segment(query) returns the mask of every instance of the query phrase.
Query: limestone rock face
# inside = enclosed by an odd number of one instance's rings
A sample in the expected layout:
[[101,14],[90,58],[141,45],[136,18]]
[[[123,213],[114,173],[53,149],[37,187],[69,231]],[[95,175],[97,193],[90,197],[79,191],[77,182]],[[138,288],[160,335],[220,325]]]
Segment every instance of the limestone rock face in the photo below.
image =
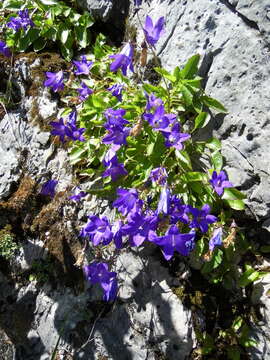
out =
[[[247,211],[249,215],[258,220],[268,219],[270,215],[270,197],[269,193],[270,177],[270,162],[268,140],[270,136],[270,120],[269,115],[270,105],[269,87],[268,82],[270,71],[269,34],[270,27],[269,12],[269,2],[265,0],[258,1],[196,0],[187,1],[183,0],[154,0],[150,2],[144,1],[138,14],[143,24],[146,13],[156,20],[161,16],[165,16],[166,22],[166,33],[159,41],[156,47],[158,55],[164,67],[170,70],[177,66],[182,66],[188,58],[195,54],[201,54],[200,74],[204,77],[204,83],[207,94],[221,101],[228,110],[228,115],[222,116],[213,114],[211,122],[207,128],[208,136],[213,133],[223,141],[223,154],[226,160],[226,169],[232,182],[247,194]],[[144,37],[137,20],[135,16],[132,21],[138,28],[138,44]]]

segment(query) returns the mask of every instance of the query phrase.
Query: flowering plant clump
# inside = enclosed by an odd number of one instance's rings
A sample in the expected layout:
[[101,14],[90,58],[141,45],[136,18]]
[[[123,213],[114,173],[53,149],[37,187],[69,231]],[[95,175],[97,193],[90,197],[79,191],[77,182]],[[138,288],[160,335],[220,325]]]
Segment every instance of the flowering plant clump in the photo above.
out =
[[[244,209],[243,195],[230,183],[224,169],[220,141],[212,137],[205,141],[198,140],[199,130],[207,125],[210,118],[207,108],[226,113],[226,108],[216,100],[206,95],[201,85],[201,78],[197,75],[200,55],[193,55],[182,68],[178,66],[171,73],[157,65],[153,70],[162,77],[158,85],[142,82],[136,72],[140,66],[135,59],[134,53],[140,51],[127,41],[119,52],[106,45],[104,36],[99,35],[90,54],[85,54],[73,62],[73,71],[45,72],[43,85],[54,92],[63,93],[65,103],[69,104],[51,124],[51,134],[70,144],[69,151],[71,164],[77,167],[77,175],[87,176],[100,187],[91,188],[87,192],[115,198],[112,204],[117,213],[113,222],[106,217],[88,213],[88,221],[81,229],[80,236],[95,249],[98,246],[114,246],[118,251],[124,247],[139,247],[150,243],[158,247],[167,261],[177,254],[186,257],[190,255],[200,257],[205,263],[201,271],[214,282],[223,281],[231,269],[230,258],[236,246],[231,211]],[[87,30],[91,25],[91,19],[85,15],[75,16],[74,11],[53,0],[50,7],[39,0],[36,13],[30,3],[26,2],[29,7],[8,18],[7,41],[0,41],[0,52],[10,57],[10,47],[14,49],[16,36],[21,32],[33,33],[33,49],[41,49],[40,40],[49,37],[47,28],[52,29],[52,19],[61,19],[60,11],[73,23],[79,49],[87,45]],[[104,292],[104,300],[111,301],[117,297],[117,273],[109,271],[107,263],[95,261],[84,267],[84,274],[93,285],[99,283]],[[144,50],[151,51],[156,60],[154,48],[165,30],[165,18],[159,18],[156,23],[147,15],[142,31],[145,37]],[[61,20],[52,33],[62,41],[61,49],[65,58],[71,58],[73,39],[71,30]],[[41,194],[54,197],[57,181],[51,180],[42,186]],[[78,189],[69,197],[73,202],[83,201],[87,193]],[[41,20],[42,10],[46,14],[45,20]],[[139,8],[141,1],[135,1],[135,7]],[[20,44],[17,50],[23,51],[29,44],[23,48]],[[40,31],[41,23],[46,27]]]
[[[15,51],[23,52],[32,47],[34,51],[39,51],[45,48],[48,48],[56,42],[64,58],[69,61],[73,58],[75,46],[78,50],[85,49],[90,43],[91,33],[90,29],[94,22],[88,11],[80,14],[64,2],[56,0],[6,0],[0,2],[0,24],[6,36],[6,46]],[[88,64],[84,64],[84,59],[82,66],[86,67]],[[7,51],[4,55],[9,56]],[[1,42],[0,45],[0,52],[3,53],[1,50]]]

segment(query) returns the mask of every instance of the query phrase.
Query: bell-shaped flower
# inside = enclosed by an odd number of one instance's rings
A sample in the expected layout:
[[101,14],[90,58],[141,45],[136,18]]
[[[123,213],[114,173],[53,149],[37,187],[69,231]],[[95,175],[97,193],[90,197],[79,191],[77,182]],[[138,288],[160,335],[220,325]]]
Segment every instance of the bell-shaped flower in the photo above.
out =
[[134,71],[132,62],[133,60],[133,54],[134,52],[133,47],[130,43],[126,43],[120,53],[115,55],[111,55],[110,58],[114,59],[110,66],[110,71],[115,72],[119,69],[121,69],[122,73],[126,76],[127,72],[127,68],[133,72]]
[[166,260],[170,260],[173,256],[175,251],[179,252],[182,256],[188,256],[193,249],[195,245],[195,233],[193,230],[189,233],[182,234],[176,225],[171,225],[164,236],[157,236],[153,233],[151,233],[150,240],[156,244],[161,246],[164,257]]
[[156,230],[158,222],[158,217],[155,215],[145,215],[138,212],[134,212],[128,218],[128,222],[127,224],[123,226],[123,230],[126,235],[129,235],[129,241],[131,246],[140,246],[144,241],[148,240],[149,232],[152,230]]
[[110,176],[112,180],[112,181],[116,181],[119,177],[127,175],[128,173],[124,167],[124,164],[118,163],[118,161],[117,157],[115,157],[113,162],[111,162],[109,166],[104,172],[101,177],[105,177]]
[[58,183],[58,181],[54,180],[50,180],[48,181],[42,185],[42,188],[40,192],[41,195],[49,196],[53,198],[55,195],[55,188]]
[[112,95],[116,97],[120,103],[122,100],[122,93],[124,86],[123,84],[115,84],[108,88],[108,91],[110,91]]
[[9,48],[4,41],[0,41],[0,53],[7,57],[11,57],[11,52]]
[[70,123],[66,127],[66,135],[71,139],[75,141],[77,140],[83,142],[85,141],[83,134],[85,132],[85,128],[78,128]]
[[165,106],[161,105],[159,106],[158,106],[153,114],[150,113],[144,114],[144,118],[153,128],[153,129],[157,131],[158,130],[162,131],[162,130],[166,131],[170,123],[169,119],[165,116],[165,112],[164,107]]
[[79,97],[80,100],[83,101],[87,99],[89,95],[91,95],[93,92],[93,90],[88,87],[84,82],[81,82],[81,88],[77,88],[77,92],[78,92],[80,96]]
[[156,183],[160,185],[166,185],[167,181],[168,173],[167,175],[166,169],[162,167],[158,167],[158,168],[153,169],[150,174],[149,178],[151,179],[152,183]]
[[126,114],[126,110],[120,108],[120,109],[113,110],[111,107],[104,112],[105,118],[106,116],[107,121],[104,125],[104,129],[105,128],[108,130],[114,127],[118,127],[121,128],[127,124],[129,124],[129,121],[128,121],[122,117]]
[[129,137],[130,128],[123,128],[116,126],[110,128],[107,135],[106,134],[102,140],[102,142],[105,144],[125,145],[127,144],[126,139],[128,135]]
[[138,200],[138,194],[136,189],[125,189],[119,188],[117,191],[117,195],[118,195],[117,199],[113,202],[113,206],[117,208],[120,213],[125,216],[130,213],[135,209],[136,209],[136,204]]
[[63,71],[60,71],[55,73],[51,72],[46,72],[47,79],[44,83],[44,86],[51,87],[54,92],[60,91],[64,89],[64,85],[63,80],[64,78]]
[[104,292],[103,299],[103,300],[108,301],[112,301],[116,298],[117,292],[117,286],[116,273],[114,272],[110,272],[106,263],[91,263],[93,264],[86,265],[82,268],[88,281],[94,284],[100,284]]
[[227,175],[224,171],[220,171],[220,172],[218,175],[216,171],[213,171],[212,177],[209,181],[218,195],[221,196],[223,195],[224,189],[224,188],[228,188],[233,187],[233,185],[230,181],[229,183]]
[[16,32],[22,28],[26,31],[28,27],[33,27],[34,25],[33,21],[31,20],[29,16],[28,9],[27,9],[19,11],[17,18],[12,16],[7,24],[8,27],[13,29]]
[[124,234],[122,229],[123,225],[122,221],[120,220],[118,220],[114,222],[112,226],[113,240],[117,249],[121,249],[123,247],[122,238]]
[[209,250],[212,251],[213,251],[216,246],[222,245],[222,227],[219,227],[214,230],[211,238],[209,242]]
[[190,224],[189,226],[192,228],[199,228],[203,234],[204,233],[207,232],[209,224],[215,223],[217,221],[217,217],[213,215],[209,214],[211,209],[209,205],[207,204],[206,204],[202,206],[201,210],[193,207],[189,206],[189,212],[193,215],[193,219]]
[[181,200],[176,196],[178,195],[173,195],[171,198],[169,216],[170,214],[170,222],[171,224],[175,224],[179,221],[180,221],[185,224],[188,224],[189,222],[189,218],[187,214],[189,210],[189,206],[183,204]]
[[106,216],[102,217],[101,218],[95,215],[93,215],[88,217],[89,219],[88,223],[86,225],[83,229],[83,235],[87,235],[92,242],[94,246],[98,245],[101,243],[102,245],[106,245],[110,243],[112,239],[113,235],[112,231],[111,230],[111,226]]
[[160,197],[158,204],[157,210],[157,214],[163,213],[164,215],[168,215],[170,210],[170,200],[171,196],[170,191],[167,187],[166,185],[164,188],[163,186]]
[[170,130],[170,132],[165,131],[167,132],[162,131],[162,133],[165,138],[165,146],[168,147],[173,147],[179,150],[182,150],[183,148],[183,142],[187,140],[191,137],[190,134],[180,132],[180,125],[179,123],[175,123]]
[[69,199],[78,202],[76,201],[80,201],[83,197],[87,196],[87,193],[83,191],[78,188],[76,188],[74,195],[70,196]]
[[54,128],[51,130],[51,134],[54,135],[58,136],[60,137],[60,141],[64,143],[65,141],[66,131],[67,127],[64,123],[64,122],[63,118],[60,118],[58,122],[52,122],[48,123]]
[[145,94],[147,101],[146,107],[146,111],[149,111],[154,108],[154,109],[164,104],[162,100],[163,99],[157,98],[152,92],[149,96],[146,92]]
[[146,40],[150,45],[154,46],[162,35],[163,35],[164,31],[164,17],[160,17],[154,25],[153,22],[151,18],[147,15],[146,18],[144,28],[143,28]]
[[76,75],[89,75],[91,67],[93,66],[93,62],[91,61],[87,61],[87,60],[85,55],[82,55],[80,61],[73,61],[73,63],[77,68],[78,69],[74,72],[75,74]]

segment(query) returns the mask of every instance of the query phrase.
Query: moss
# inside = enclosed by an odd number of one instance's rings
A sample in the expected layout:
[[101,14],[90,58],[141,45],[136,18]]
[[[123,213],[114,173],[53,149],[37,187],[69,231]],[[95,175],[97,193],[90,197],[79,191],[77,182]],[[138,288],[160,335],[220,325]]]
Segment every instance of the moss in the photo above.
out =
[[71,221],[73,220],[63,216],[63,207],[67,200],[67,191],[56,194],[55,198],[48,204],[44,206],[38,214],[33,220],[31,227],[31,231],[39,236],[44,241],[44,245],[53,257],[55,266],[58,272],[60,281],[65,281],[66,284],[70,286],[76,285],[77,288],[82,289],[83,287],[83,278],[82,271],[74,266],[81,252],[82,247],[75,229],[74,232],[67,228],[67,221]]

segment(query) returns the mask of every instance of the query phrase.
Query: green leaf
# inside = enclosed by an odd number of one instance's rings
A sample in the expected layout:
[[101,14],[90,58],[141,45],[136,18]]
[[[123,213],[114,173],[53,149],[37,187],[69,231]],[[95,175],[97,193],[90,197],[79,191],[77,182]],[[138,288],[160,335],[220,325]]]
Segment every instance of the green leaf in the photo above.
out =
[[212,154],[212,163],[215,169],[215,170],[219,172],[222,168],[223,164],[223,158],[222,154],[218,151],[217,151]]
[[270,245],[267,245],[260,247],[260,251],[264,253],[270,253]]
[[192,104],[193,96],[193,95],[186,86],[182,85],[180,89],[181,94],[182,92],[183,98],[187,106],[190,106]]
[[235,332],[237,332],[241,327],[243,323],[243,319],[239,316],[233,321],[232,327]]
[[181,162],[187,166],[187,168],[192,169],[191,159],[190,158],[187,152],[182,150],[181,151],[179,150],[175,150],[175,154],[176,156],[180,161]]
[[205,263],[202,268],[202,270],[201,270],[203,274],[209,273],[216,268],[222,263],[223,256],[223,252],[219,249],[215,249],[212,255],[212,257],[210,261]]
[[100,95],[92,95],[91,97],[92,103],[95,108],[101,109],[105,109],[107,105],[105,101],[104,101]]
[[34,51],[39,51],[43,49],[46,45],[47,44],[46,40],[40,37],[41,38],[39,38],[33,43],[33,47]]
[[241,192],[238,190],[234,188],[225,188],[224,191],[222,198],[222,199],[231,200],[241,200],[246,198],[246,195]]
[[260,273],[252,268],[250,265],[246,265],[246,269],[247,269],[240,277],[238,281],[238,285],[241,287],[245,287],[251,283],[255,281],[260,277]]
[[78,43],[81,48],[86,48],[87,46],[90,42],[90,38],[89,33],[86,27],[78,26],[73,30],[75,30],[76,38],[76,39]]
[[187,62],[183,69],[181,71],[181,75],[182,79],[192,79],[197,72],[198,72],[198,64],[200,59],[200,55],[198,54],[193,56],[192,56]]
[[240,211],[245,209],[245,202],[244,204],[243,200],[225,200],[225,201],[231,208],[235,210],[239,210]]
[[73,57],[73,49],[70,47],[66,46],[62,44],[61,43],[60,48],[61,52],[63,56],[67,61],[71,61],[71,60]]
[[226,113],[228,112],[226,108],[217,100],[207,96],[203,96],[201,99],[205,105],[209,107],[210,108],[215,108],[213,109],[220,111],[218,112]]
[[201,112],[195,119],[195,125],[193,131],[197,129],[198,128],[204,128],[202,127],[206,126],[210,119],[211,118],[209,114],[205,112]]
[[207,181],[207,175],[205,173],[197,172],[187,172],[182,176],[186,178],[187,182],[192,182],[201,181],[199,182]]
[[37,0],[44,5],[56,5],[58,4],[58,0]]
[[74,148],[76,149],[72,149],[70,154],[69,155],[70,163],[73,165],[81,161],[84,157],[84,155],[86,155],[87,150],[84,148]]
[[212,150],[216,151],[221,149],[221,142],[216,138],[212,138],[205,143],[206,147],[210,148]]
[[153,69],[158,73],[166,78],[172,82],[175,82],[176,81],[176,77],[168,72],[168,71],[162,68],[156,67]]
[[91,27],[94,23],[94,21],[90,14],[86,12],[84,14],[80,16],[79,20],[79,24],[84,27],[87,28]]
[[40,31],[39,29],[35,28],[29,28],[25,33],[23,37],[19,38],[19,40],[17,44],[19,52],[20,51],[24,51],[39,37]]

